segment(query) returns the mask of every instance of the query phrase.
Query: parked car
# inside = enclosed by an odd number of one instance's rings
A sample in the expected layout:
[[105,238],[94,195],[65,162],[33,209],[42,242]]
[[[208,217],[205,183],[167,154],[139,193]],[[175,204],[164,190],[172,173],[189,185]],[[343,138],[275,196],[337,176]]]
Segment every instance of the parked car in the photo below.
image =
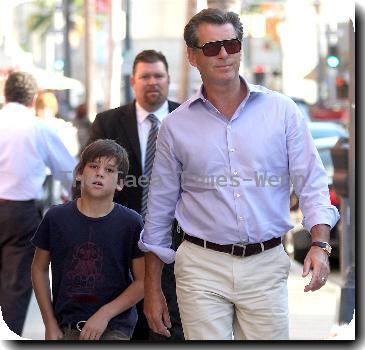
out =
[[316,141],[316,139],[334,137],[338,138],[343,137],[347,137],[348,133],[344,127],[337,123],[331,122],[319,122],[315,121],[313,122],[309,122],[308,125],[312,136]]
[[348,123],[349,114],[348,113],[348,109],[344,108],[336,109],[328,107],[315,107],[315,106],[311,108],[311,119],[315,121],[328,121],[335,122],[340,124],[347,125]]
[[311,121],[310,108],[308,104],[304,99],[293,97],[290,98],[295,102],[299,109],[306,121],[307,120],[309,122]]
[[[334,169],[331,154],[331,148],[335,145],[339,138],[348,136],[347,131],[342,127],[336,123],[328,122],[309,122],[309,127],[316,147],[328,176],[329,191],[331,203],[339,209],[340,203],[340,199],[337,195],[332,183],[333,179]],[[298,206],[299,201],[294,191],[291,192],[291,206],[292,216],[295,217],[298,224],[286,234],[284,241],[285,246],[289,254],[293,254],[294,259],[300,262],[303,262],[311,244],[310,234],[300,223],[302,219],[302,215]],[[333,249],[331,255],[331,259],[339,259],[339,227],[337,223],[330,233],[330,240],[329,242]]]

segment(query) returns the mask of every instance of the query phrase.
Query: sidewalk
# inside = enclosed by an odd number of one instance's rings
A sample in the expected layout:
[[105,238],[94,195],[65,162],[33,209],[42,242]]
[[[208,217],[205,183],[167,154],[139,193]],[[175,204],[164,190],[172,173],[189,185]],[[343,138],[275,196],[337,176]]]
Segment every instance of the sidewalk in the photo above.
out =
[[[308,282],[310,277],[304,278],[301,277],[302,271],[302,266],[292,259],[288,282],[289,294],[290,340],[324,340],[329,336],[331,328],[337,322],[338,308],[338,302],[340,295],[340,286],[334,283],[329,280],[319,291],[304,293],[304,287]],[[44,328],[38,307],[33,294],[26,320],[23,335],[26,338],[36,340],[44,339]]]
[[338,317],[338,309],[341,289],[339,284],[331,282],[331,274],[325,286],[315,292],[310,292],[304,293],[304,286],[309,283],[311,277],[301,278],[303,266],[295,261],[291,259],[291,268],[288,281],[289,297],[290,340],[324,340],[328,338],[332,327],[337,323]]

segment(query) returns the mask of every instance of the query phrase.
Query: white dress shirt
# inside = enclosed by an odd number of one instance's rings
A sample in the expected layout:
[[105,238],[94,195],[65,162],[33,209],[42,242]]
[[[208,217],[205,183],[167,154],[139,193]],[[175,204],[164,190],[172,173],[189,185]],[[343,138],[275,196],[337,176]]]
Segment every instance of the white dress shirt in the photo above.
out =
[[166,263],[172,263],[175,253],[171,248],[171,224],[175,215],[184,231],[193,236],[219,244],[248,243],[262,242],[283,235],[292,228],[289,204],[290,184],[289,177],[293,182],[304,217],[303,224],[310,231],[315,224],[326,224],[333,227],[339,219],[339,211],[330,203],[327,176],[305,120],[295,103],[288,97],[260,86],[248,84],[242,79],[248,89],[248,94],[238,107],[231,119],[226,118],[204,97],[201,90],[169,115],[162,123],[159,133],[148,199],[148,212],[139,245],[143,251],[152,251]]
[[77,161],[68,152],[55,130],[47,126],[45,122],[35,116],[32,110],[18,103],[7,103],[0,111],[0,199],[17,200],[22,201],[42,198],[43,192],[42,186],[45,179],[47,166],[49,168],[56,179],[60,180],[65,189],[70,191],[73,179],[73,171]]
[[146,118],[150,114],[154,114],[159,121],[159,126],[164,118],[169,114],[168,101],[166,100],[164,104],[160,108],[154,112],[149,112],[144,109],[136,101],[136,110],[138,129],[138,133],[141,152],[141,157],[142,173],[144,173],[144,168],[146,151],[149,132],[151,128],[151,122]]

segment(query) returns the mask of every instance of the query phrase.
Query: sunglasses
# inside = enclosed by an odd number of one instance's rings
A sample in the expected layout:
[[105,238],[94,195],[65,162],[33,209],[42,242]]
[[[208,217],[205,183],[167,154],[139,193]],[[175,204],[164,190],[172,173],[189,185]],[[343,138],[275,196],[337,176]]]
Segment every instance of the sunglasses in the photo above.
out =
[[241,42],[239,39],[235,38],[233,39],[223,40],[219,41],[209,42],[200,47],[199,46],[195,46],[195,48],[201,49],[204,55],[210,57],[212,57],[218,55],[220,51],[222,46],[223,46],[228,54],[233,54],[237,53],[241,51]]

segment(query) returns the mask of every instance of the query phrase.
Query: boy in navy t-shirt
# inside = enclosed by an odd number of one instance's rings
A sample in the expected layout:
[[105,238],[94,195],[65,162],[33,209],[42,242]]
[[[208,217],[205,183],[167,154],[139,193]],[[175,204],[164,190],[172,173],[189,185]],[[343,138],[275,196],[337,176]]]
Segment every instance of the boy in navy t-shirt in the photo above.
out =
[[[121,190],[129,167],[127,153],[122,147],[112,140],[97,140],[86,147],[75,170],[76,183],[80,185],[81,195],[77,200],[52,207],[46,214],[32,240],[33,245],[37,246],[32,266],[32,282],[45,326],[45,340],[128,340],[131,336],[137,320],[135,304],[143,298],[144,261],[143,254],[139,249],[137,244],[143,225],[141,216],[132,210],[113,202],[114,190]],[[50,291],[49,270],[50,262],[52,271],[52,301]]]

